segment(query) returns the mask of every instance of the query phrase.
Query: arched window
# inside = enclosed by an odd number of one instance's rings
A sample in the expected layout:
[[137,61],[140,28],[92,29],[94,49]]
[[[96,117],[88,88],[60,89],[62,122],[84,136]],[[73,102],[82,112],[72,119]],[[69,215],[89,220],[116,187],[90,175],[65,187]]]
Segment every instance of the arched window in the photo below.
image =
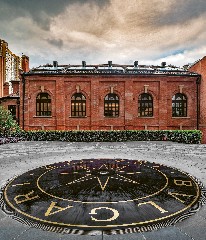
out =
[[51,98],[49,94],[47,93],[39,93],[36,98],[36,116],[51,116]]
[[138,117],[152,117],[153,115],[153,99],[151,95],[147,93],[143,93],[139,95],[138,102]]
[[86,97],[81,93],[76,93],[72,96],[71,101],[71,116],[74,117],[85,117],[86,115]]
[[104,116],[111,117],[118,117],[119,115],[119,98],[116,94],[112,93],[109,93],[109,94],[105,96],[104,101]]
[[178,93],[176,94],[172,97],[172,117],[186,117],[187,115],[187,98],[184,94]]

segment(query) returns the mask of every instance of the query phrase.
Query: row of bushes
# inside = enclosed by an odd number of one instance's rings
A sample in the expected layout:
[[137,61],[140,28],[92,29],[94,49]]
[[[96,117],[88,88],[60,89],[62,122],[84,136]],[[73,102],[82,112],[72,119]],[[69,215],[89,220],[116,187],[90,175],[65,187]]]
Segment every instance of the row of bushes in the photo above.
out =
[[16,142],[21,140],[26,141],[58,141],[81,142],[110,142],[133,141],[171,141],[183,143],[200,143],[202,135],[200,131],[194,130],[181,130],[173,131],[169,130],[161,131],[140,131],[136,130],[114,131],[22,131],[18,125],[13,119],[11,114],[8,110],[1,106],[0,107],[0,144],[11,142]]
[[112,142],[135,141],[171,141],[175,142],[193,144],[197,144],[201,142],[202,133],[198,130],[171,130],[153,131],[149,131],[143,130],[145,131],[135,130],[126,130],[122,131],[20,131],[15,133],[9,134],[11,139],[15,139],[26,141],[57,141],[80,142]]

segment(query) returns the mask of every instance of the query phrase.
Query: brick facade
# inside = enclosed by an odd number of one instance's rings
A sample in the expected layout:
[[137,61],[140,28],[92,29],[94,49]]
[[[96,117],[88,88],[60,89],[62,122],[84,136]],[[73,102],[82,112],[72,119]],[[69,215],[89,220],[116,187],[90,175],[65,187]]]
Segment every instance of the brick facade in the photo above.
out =
[[[24,88],[22,82],[20,87],[21,105],[21,125],[26,130],[35,130],[39,129],[52,130],[115,130],[134,129],[138,130],[189,129],[197,129],[197,106],[196,81],[199,75],[186,72],[170,73],[166,71],[155,74],[147,71],[130,74],[124,73],[106,72],[95,74],[95,70],[93,74],[83,71],[66,72],[56,71],[49,71],[53,68],[51,66],[42,70],[38,69],[27,73],[23,75]],[[78,91],[86,96],[86,117],[71,117],[71,96]],[[111,92],[117,94],[119,98],[119,108],[120,112],[118,117],[104,117],[104,97]],[[42,92],[48,93],[51,97],[52,112],[51,116],[36,116],[36,101],[37,95]],[[138,117],[138,96],[145,92],[149,93],[153,99],[153,117]],[[172,98],[175,94],[182,92],[187,98],[187,117],[172,117]],[[22,91],[25,87],[25,92]]]
[[[0,74],[0,104],[8,108],[15,107],[15,118],[22,128],[26,130],[38,130],[42,129],[47,130],[153,130],[200,129],[204,132],[203,141],[206,144],[206,98],[204,97],[206,93],[206,57],[194,64],[188,71],[170,66],[166,66],[166,63],[162,63],[162,66],[140,66],[136,60],[134,66],[114,65],[110,60],[108,64],[98,65],[87,65],[83,60],[82,65],[60,65],[55,61],[50,65],[41,66],[29,71],[29,58],[24,55],[21,58],[11,53],[6,42],[1,39]],[[185,116],[172,117],[172,97],[178,93],[185,94],[187,101],[187,112]],[[138,97],[144,93],[149,93],[153,100],[153,112],[152,116],[143,117],[138,115]],[[111,93],[117,94],[119,101],[119,115],[115,117],[113,116],[105,116],[104,111],[104,104],[105,96]],[[82,93],[86,99],[86,115],[82,117],[72,116],[72,96],[76,93]],[[47,116],[37,116],[37,97],[41,93],[48,93],[51,98],[51,115]],[[19,70],[19,75],[15,73],[5,71],[6,63],[5,52],[7,51],[14,59],[13,64],[21,60],[21,70]],[[17,76],[13,79],[8,80],[10,75]],[[200,74],[203,76],[200,84]]]
[[206,143],[206,56],[201,59],[202,60],[197,61],[194,65],[191,66],[189,70],[201,74],[200,95],[200,112],[199,127],[203,134],[203,142]]

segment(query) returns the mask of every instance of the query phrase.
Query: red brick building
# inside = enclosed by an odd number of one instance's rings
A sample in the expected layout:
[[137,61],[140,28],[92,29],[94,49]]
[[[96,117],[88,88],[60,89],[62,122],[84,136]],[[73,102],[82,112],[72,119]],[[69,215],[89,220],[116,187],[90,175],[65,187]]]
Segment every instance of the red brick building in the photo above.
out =
[[140,130],[185,129],[199,129],[199,84],[200,75],[181,69],[170,66],[166,66],[166,63],[162,63],[162,66],[140,66],[136,60],[133,66],[126,66],[116,65],[109,61],[108,64],[96,65],[87,65],[83,60],[82,65],[59,65],[55,60],[52,65],[41,66],[31,70],[23,74],[20,86],[20,125],[26,130],[35,130],[39,129],[52,130],[113,130],[136,129]]
[[200,60],[195,63],[191,66],[190,67],[189,69],[192,73],[192,71],[196,72],[201,75],[200,93],[200,114],[199,125],[199,129],[202,131],[203,135],[203,142],[206,143],[206,56]]

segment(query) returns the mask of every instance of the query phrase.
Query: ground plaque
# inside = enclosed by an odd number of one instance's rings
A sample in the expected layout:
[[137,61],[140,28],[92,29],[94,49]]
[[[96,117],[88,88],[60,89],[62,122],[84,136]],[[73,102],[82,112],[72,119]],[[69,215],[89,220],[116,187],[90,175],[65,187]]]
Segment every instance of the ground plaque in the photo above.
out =
[[10,180],[2,190],[1,204],[6,212],[11,214],[17,219],[31,225],[41,228],[54,231],[70,233],[72,231],[80,232],[95,231],[115,232],[134,231],[146,231],[170,225],[187,217],[198,209],[203,198],[203,187],[197,180],[188,174],[174,168],[150,162],[138,160],[114,159],[85,159],[62,162],[41,167],[27,172]]

